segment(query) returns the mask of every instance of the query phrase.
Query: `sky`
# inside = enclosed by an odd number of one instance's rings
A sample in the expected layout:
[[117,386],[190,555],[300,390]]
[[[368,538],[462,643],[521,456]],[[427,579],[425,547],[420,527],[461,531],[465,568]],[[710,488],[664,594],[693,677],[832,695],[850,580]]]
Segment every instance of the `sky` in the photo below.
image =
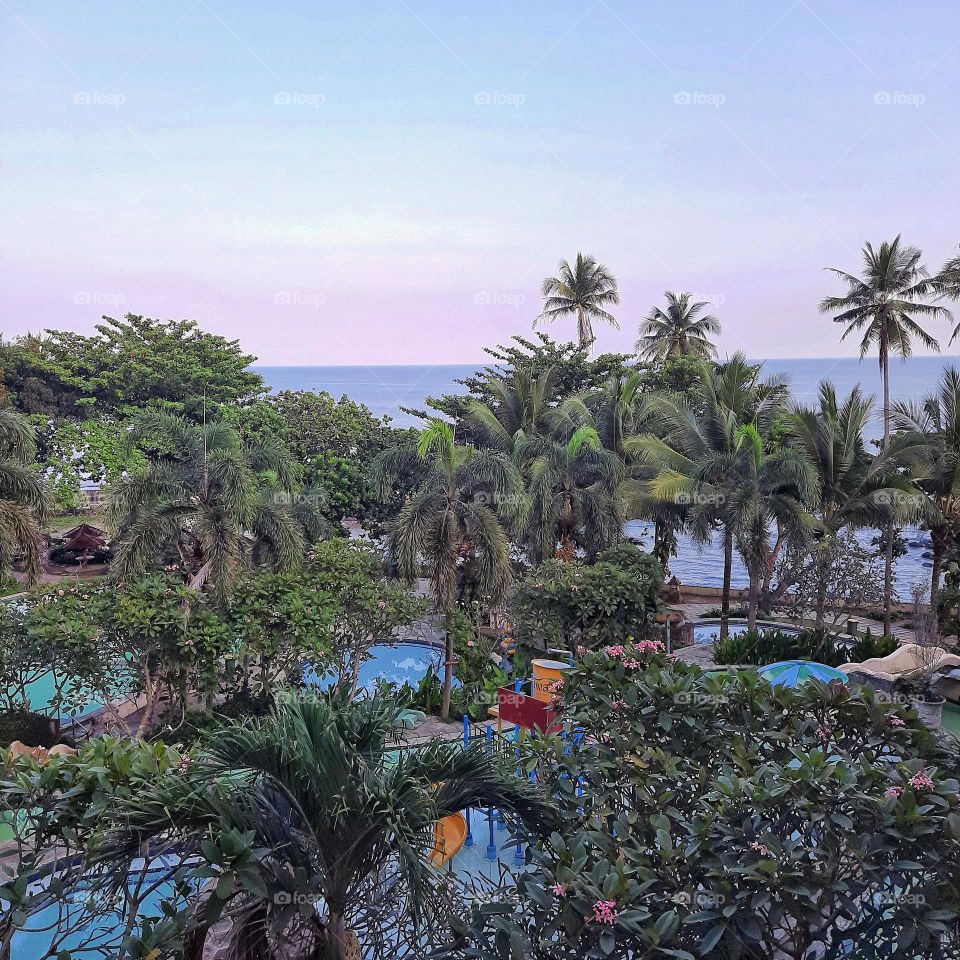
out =
[[[540,308],[540,281],[581,250],[606,264],[620,281],[619,330],[597,329],[600,350],[630,350],[639,322],[667,289],[693,291],[722,322],[721,353],[743,348],[752,358],[855,355],[816,303],[842,288],[824,266],[858,269],[861,245],[903,235],[936,269],[960,244],[960,37],[955,0],[698,2],[385,0],[351,3],[178,0],[162,4],[1,0],[0,25],[0,331],[7,336],[54,326],[89,333],[102,314],[184,318],[235,339],[266,364],[449,363],[480,360],[482,347],[528,332]],[[573,321],[544,328],[560,340],[574,337]],[[949,327],[933,325],[948,352]]]

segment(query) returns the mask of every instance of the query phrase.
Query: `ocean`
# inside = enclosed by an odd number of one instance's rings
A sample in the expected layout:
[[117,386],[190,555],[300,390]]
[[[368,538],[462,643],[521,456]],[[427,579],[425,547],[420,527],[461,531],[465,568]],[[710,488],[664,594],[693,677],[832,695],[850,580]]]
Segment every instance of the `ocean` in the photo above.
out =
[[[254,366],[272,390],[302,390],[327,391],[335,397],[345,395],[368,406],[374,414],[391,416],[394,426],[420,425],[420,421],[402,412],[401,407],[423,409],[425,397],[465,391],[455,382],[483,367],[483,362],[474,364],[349,366]],[[762,361],[765,375],[783,375],[789,380],[794,397],[800,402],[814,404],[820,381],[828,377],[835,385],[839,395],[846,394],[857,384],[877,398],[877,415],[874,424],[877,436],[881,431],[879,412],[882,395],[877,359],[872,357],[859,361],[855,358],[771,359]],[[894,400],[918,398],[932,390],[946,363],[960,363],[958,357],[916,357],[904,362],[894,360],[891,367],[891,395]]]
[[[366,405],[375,415],[391,417],[394,426],[420,425],[420,421],[403,412],[401,408],[425,409],[425,397],[465,391],[456,382],[484,365],[480,364],[364,366],[255,366],[272,391],[297,390],[326,391],[338,398],[343,395]],[[882,395],[877,358],[871,357],[859,362],[856,358],[774,359],[762,361],[765,375],[783,375],[789,380],[794,399],[801,403],[814,404],[821,379],[830,378],[841,397],[858,384],[876,398],[876,414],[870,426],[869,435],[878,438],[882,432],[880,413]],[[954,357],[915,357],[905,362],[893,361],[891,368],[891,397],[895,400],[918,399],[933,389],[945,365],[960,362]],[[681,538],[678,556],[671,562],[671,570],[682,582],[711,586],[721,586],[722,558],[718,542],[701,548],[686,538]],[[913,584],[929,582],[929,537],[924,531],[906,530],[907,554],[895,562],[896,591],[902,600],[908,600]],[[652,529],[642,521],[630,521],[625,531],[648,546],[652,545]],[[746,574],[738,557],[734,562],[734,586],[746,586]],[[864,530],[861,539],[868,544],[872,535]]]

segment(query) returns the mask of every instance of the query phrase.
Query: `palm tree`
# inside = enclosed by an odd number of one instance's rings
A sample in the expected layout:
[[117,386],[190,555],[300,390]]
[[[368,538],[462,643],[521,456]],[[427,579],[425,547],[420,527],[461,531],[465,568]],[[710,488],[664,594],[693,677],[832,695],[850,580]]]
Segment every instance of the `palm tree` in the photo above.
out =
[[356,930],[383,937],[399,952],[439,919],[446,904],[441,873],[430,863],[436,821],[471,807],[492,806],[515,816],[538,837],[549,836],[553,818],[534,785],[516,776],[483,748],[435,740],[416,750],[397,751],[392,739],[398,704],[383,696],[356,701],[330,695],[323,697],[284,696],[273,715],[221,727],[200,753],[181,769],[149,783],[144,792],[119,805],[94,860],[121,886],[143,851],[176,853],[178,864],[197,857],[199,878],[220,872],[220,850],[233,851],[232,882],[203,886],[188,922],[183,957],[201,958],[212,921],[224,909],[234,922],[223,955],[227,960],[334,960],[361,955]]
[[[936,284],[941,293],[955,300],[960,300],[960,252],[947,262],[936,279]],[[960,323],[958,323],[951,335],[950,343],[960,335]]]
[[654,307],[640,325],[639,334],[635,349],[642,358],[655,363],[685,357],[708,359],[716,356],[716,348],[708,337],[719,335],[721,329],[719,321],[712,315],[699,316],[703,309],[709,306],[709,302],[691,302],[692,294],[685,292],[679,294],[666,290],[667,309]]
[[228,595],[242,569],[254,561],[279,569],[290,569],[303,559],[305,532],[317,532],[316,523],[294,515],[295,474],[286,449],[273,441],[244,445],[233,427],[221,422],[208,422],[198,426],[170,413],[146,412],[138,419],[130,439],[155,446],[144,467],[113,484],[107,499],[108,514],[121,542],[112,566],[113,577],[122,581],[150,570],[168,558],[181,567],[194,589],[209,587],[221,600]]
[[[817,491],[813,507],[818,523],[816,551],[826,563],[831,546],[844,528],[881,527],[894,520],[906,522],[916,516],[916,497],[919,492],[896,468],[896,464],[889,451],[871,457],[864,444],[864,431],[872,416],[873,400],[856,386],[841,404],[830,381],[822,381],[819,388],[818,404],[813,407],[797,406],[792,413],[791,430],[795,441],[811,463],[817,479]],[[822,577],[818,583],[816,602],[816,628],[823,628],[825,620],[827,583]]]
[[599,552],[616,544],[622,538],[623,514],[618,494],[618,486],[622,478],[622,465],[616,453],[604,447],[591,413],[582,397],[570,397],[550,413],[551,429],[548,438],[528,441],[518,447],[517,455],[524,464],[528,483],[529,507],[523,537],[529,559],[536,564],[556,555],[571,561],[579,547],[591,562]]
[[[862,333],[860,348],[861,360],[875,344],[878,350],[883,392],[883,450],[889,449],[890,427],[889,358],[892,353],[904,359],[912,355],[913,337],[930,350],[939,350],[939,342],[923,329],[916,318],[952,318],[948,309],[928,301],[931,295],[936,296],[936,285],[921,262],[922,252],[914,247],[902,245],[899,234],[892,242],[884,242],[876,249],[868,242],[862,251],[862,271],[860,277],[836,268],[827,268],[841,278],[848,288],[842,296],[825,298],[820,305],[821,312],[834,314],[833,321],[847,325],[841,340],[855,332]],[[891,628],[893,540],[892,524],[886,527],[885,552],[884,631],[888,634]]]
[[547,417],[554,377],[554,367],[549,367],[536,377],[530,368],[520,367],[507,378],[492,378],[488,384],[497,397],[492,405],[476,400],[469,400],[465,409],[465,417],[478,431],[485,445],[508,455],[512,454],[518,443],[531,437],[541,436],[548,428]]
[[604,265],[594,259],[579,252],[573,267],[565,260],[560,260],[558,276],[545,278],[542,283],[544,302],[542,313],[534,320],[534,326],[539,322],[574,316],[577,320],[578,341],[581,348],[588,348],[594,341],[593,320],[604,321],[619,330],[619,324],[604,307],[619,304],[617,280]]
[[729,495],[722,512],[725,523],[733,527],[736,543],[748,573],[748,628],[755,629],[762,581],[772,572],[774,556],[770,541],[772,527],[777,527],[777,541],[796,545],[806,543],[813,521],[803,503],[811,497],[816,482],[807,460],[789,447],[782,447],[771,453],[765,451],[765,442],[754,423],[738,427],[733,461],[734,475],[729,483]]
[[690,397],[677,394],[656,395],[650,399],[652,420],[658,421],[659,435],[647,433],[626,439],[625,448],[638,464],[653,468],[654,475],[648,486],[653,499],[685,509],[688,526],[695,542],[708,544],[717,525],[722,530],[724,555],[721,606],[721,638],[727,637],[733,554],[738,535],[744,541],[745,519],[762,513],[746,494],[757,489],[762,461],[757,461],[754,433],[765,441],[784,409],[785,387],[779,378],[759,379],[760,367],[749,364],[743,354],[737,353],[725,364],[715,367],[701,361],[699,377]]
[[937,390],[919,402],[896,403],[893,408],[893,422],[896,429],[904,432],[895,437],[893,447],[896,454],[912,466],[917,485],[930,497],[931,516],[928,521],[931,533],[932,555],[930,609],[936,612],[942,561],[952,539],[960,534],[960,371],[952,365],[944,370]]
[[[469,558],[481,591],[492,605],[502,600],[512,580],[508,538],[497,514],[516,519],[523,511],[522,483],[515,465],[501,453],[455,445],[453,428],[445,421],[435,420],[422,432],[416,448],[401,447],[383,452],[374,464],[374,474],[382,497],[390,495],[397,478],[418,470],[422,478],[401,510],[390,532],[388,558],[401,578],[412,585],[426,565],[436,610],[443,616],[455,609],[458,573],[461,563]],[[453,653],[451,633],[447,631],[441,718],[448,719],[452,686]]]
[[39,579],[43,569],[42,527],[46,514],[46,506],[42,484],[33,466],[36,450],[34,431],[26,419],[12,410],[0,409],[0,579],[7,574],[16,555],[20,555],[28,583],[32,585]]

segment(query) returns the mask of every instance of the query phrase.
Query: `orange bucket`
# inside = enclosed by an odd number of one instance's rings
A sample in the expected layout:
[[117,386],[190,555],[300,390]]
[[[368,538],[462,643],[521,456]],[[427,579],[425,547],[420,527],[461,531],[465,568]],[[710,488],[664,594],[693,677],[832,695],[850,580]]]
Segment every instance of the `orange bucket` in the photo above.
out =
[[533,698],[542,702],[548,702],[552,700],[555,694],[550,688],[557,681],[563,679],[563,674],[570,669],[570,664],[566,662],[547,659],[537,659],[532,661],[533,683]]

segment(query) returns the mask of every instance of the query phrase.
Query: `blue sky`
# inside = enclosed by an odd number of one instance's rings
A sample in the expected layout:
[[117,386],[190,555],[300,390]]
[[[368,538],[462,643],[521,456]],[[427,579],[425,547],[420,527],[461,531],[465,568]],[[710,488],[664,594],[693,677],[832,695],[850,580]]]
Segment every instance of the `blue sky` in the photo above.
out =
[[599,331],[601,348],[629,348],[638,322],[666,289],[688,289],[709,300],[723,323],[722,351],[744,348],[752,357],[837,355],[838,329],[816,311],[817,300],[837,288],[823,266],[857,267],[861,243],[903,233],[937,267],[960,242],[960,34],[955,3],[814,2],[628,4],[613,0],[471,4],[426,2],[229,4],[218,0],[153,5],[2,1],[0,73],[6,95],[0,103],[0,306],[6,335],[52,325],[88,331],[103,312],[189,318],[240,340],[267,363],[396,363],[473,361],[485,345],[527,330],[539,307],[539,280],[581,249],[604,261],[621,280],[620,332]]

